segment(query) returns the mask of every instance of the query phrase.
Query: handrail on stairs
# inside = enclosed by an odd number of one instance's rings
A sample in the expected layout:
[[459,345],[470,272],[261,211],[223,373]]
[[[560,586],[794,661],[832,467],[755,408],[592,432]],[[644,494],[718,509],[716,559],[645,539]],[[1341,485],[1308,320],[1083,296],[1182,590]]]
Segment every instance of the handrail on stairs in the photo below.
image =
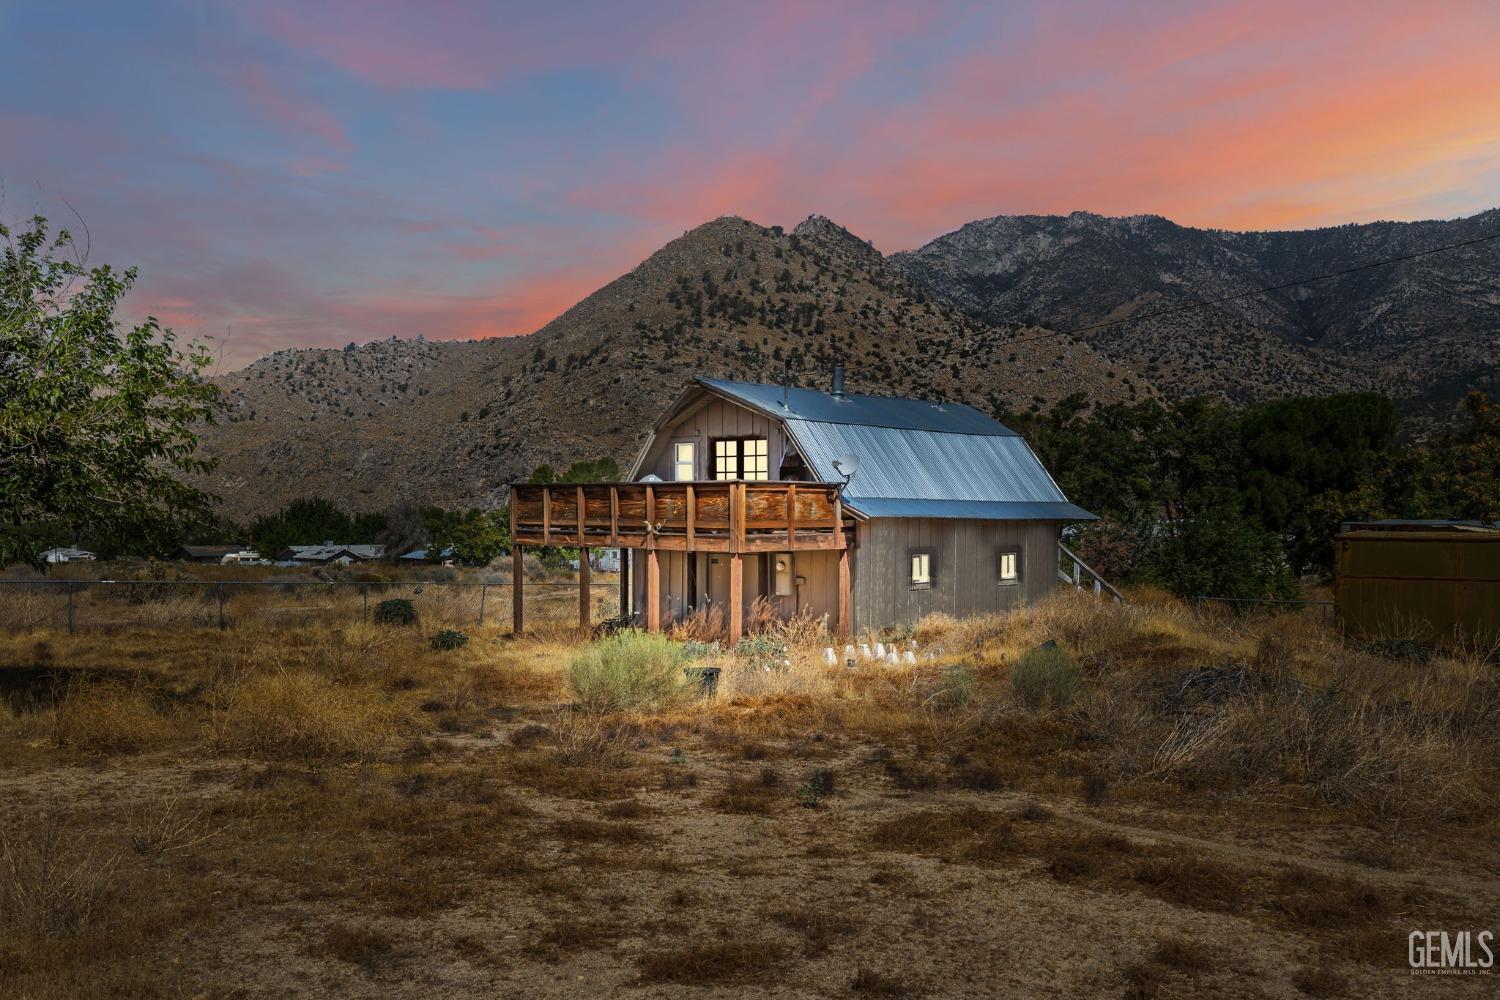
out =
[[1085,573],[1092,582],[1092,588],[1096,596],[1107,592],[1117,603],[1125,601],[1120,592],[1061,542],[1058,542],[1058,551],[1073,562],[1073,572],[1070,574],[1059,565],[1058,574],[1061,581],[1072,585],[1076,589],[1084,589],[1083,577]]

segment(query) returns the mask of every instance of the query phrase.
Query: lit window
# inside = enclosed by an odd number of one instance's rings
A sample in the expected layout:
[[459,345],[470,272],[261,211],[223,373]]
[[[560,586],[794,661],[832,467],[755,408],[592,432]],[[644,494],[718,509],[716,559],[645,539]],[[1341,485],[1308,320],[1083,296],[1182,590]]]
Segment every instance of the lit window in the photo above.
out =
[[719,480],[745,479],[750,480],[769,480],[769,457],[768,442],[767,438],[743,438],[739,439],[720,439],[714,441],[715,478]]
[[793,592],[792,558],[790,554],[777,554],[772,558],[773,571],[774,597],[791,596]]
[[999,580],[1002,584],[1017,583],[1020,579],[1020,549],[1006,549],[999,552],[998,571]]
[[674,479],[679,482],[692,481],[696,478],[696,447],[694,442],[679,442],[674,444]]
[[739,478],[739,462],[738,441],[732,440],[719,440],[714,442],[715,452],[715,478],[719,480],[731,480]]
[[742,440],[742,477],[748,480],[768,480],[768,441],[763,437]]
[[912,553],[911,560],[911,587],[916,588],[931,587],[931,562],[930,553],[924,552]]

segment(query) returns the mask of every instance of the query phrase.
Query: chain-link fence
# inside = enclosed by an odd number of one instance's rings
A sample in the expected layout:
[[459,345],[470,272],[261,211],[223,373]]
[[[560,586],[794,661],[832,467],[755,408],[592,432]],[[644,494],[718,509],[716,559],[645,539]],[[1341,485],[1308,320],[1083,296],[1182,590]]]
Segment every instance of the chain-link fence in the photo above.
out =
[[[304,624],[336,624],[369,621],[382,601],[401,599],[411,602],[421,622],[456,627],[511,627],[513,591],[511,583],[396,582],[380,583],[334,582],[310,579],[293,581],[100,581],[54,580],[0,581],[0,630],[126,631],[143,629],[281,627]],[[580,587],[576,581],[525,581],[522,590],[525,625],[578,623]],[[620,615],[618,582],[590,586],[591,621],[597,622]]]

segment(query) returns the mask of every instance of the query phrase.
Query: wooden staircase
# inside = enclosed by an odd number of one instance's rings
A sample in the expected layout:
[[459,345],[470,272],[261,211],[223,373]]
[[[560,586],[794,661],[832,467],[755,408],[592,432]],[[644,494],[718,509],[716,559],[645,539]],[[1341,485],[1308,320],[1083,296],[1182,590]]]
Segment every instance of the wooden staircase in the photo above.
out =
[[1063,544],[1058,542],[1059,557],[1058,574],[1061,582],[1068,584],[1079,590],[1091,589],[1096,597],[1109,596],[1117,603],[1123,602],[1123,598],[1119,591]]

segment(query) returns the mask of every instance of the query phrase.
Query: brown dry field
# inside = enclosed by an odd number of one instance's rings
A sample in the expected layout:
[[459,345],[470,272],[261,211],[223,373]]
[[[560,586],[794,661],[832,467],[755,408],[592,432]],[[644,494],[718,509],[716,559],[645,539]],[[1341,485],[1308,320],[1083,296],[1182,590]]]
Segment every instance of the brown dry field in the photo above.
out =
[[[589,714],[572,707],[567,664],[582,637],[553,625],[516,640],[492,624],[454,652],[429,648],[434,618],[406,630],[350,622],[67,633],[35,628],[0,635],[0,997],[561,996],[941,997],[945,996],[1286,997],[1494,995],[1492,978],[1413,976],[1406,963],[1410,930],[1495,928],[1500,889],[1496,784],[1500,763],[1500,683],[1492,651],[1466,650],[1425,661],[1378,655],[1309,620],[1210,620],[1155,594],[1124,607],[1068,595],[1007,615],[965,622],[929,618],[914,634],[926,658],[914,666],[827,667],[811,622],[784,629],[792,665],[778,669],[726,654],[719,693],[630,714]],[[1083,686],[1062,704],[1024,698],[1012,675],[1021,653],[1054,638],[1080,665]]]

